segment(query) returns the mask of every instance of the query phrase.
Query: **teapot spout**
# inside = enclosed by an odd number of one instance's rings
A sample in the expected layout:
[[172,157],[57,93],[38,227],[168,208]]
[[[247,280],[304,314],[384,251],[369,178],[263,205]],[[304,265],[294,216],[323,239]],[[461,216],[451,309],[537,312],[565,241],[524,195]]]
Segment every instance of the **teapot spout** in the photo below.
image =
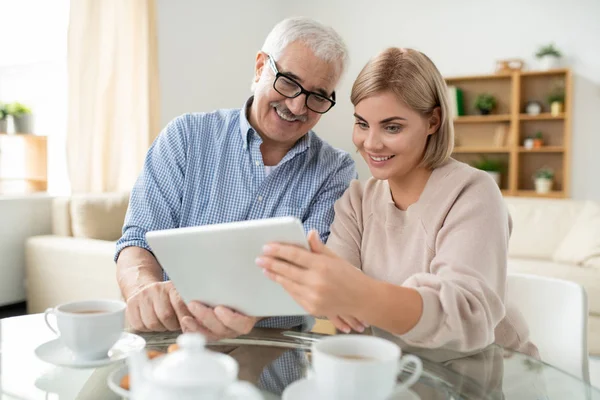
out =
[[145,379],[144,372],[145,368],[149,361],[145,348],[140,350],[131,352],[128,356],[127,361],[129,373],[130,385],[130,390],[133,396],[135,392],[140,390],[145,384]]

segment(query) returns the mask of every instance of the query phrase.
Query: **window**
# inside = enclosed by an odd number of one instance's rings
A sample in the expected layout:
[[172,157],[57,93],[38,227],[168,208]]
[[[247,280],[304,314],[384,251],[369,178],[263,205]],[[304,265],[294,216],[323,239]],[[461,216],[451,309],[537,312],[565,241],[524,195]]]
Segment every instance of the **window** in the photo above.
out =
[[67,194],[69,190],[66,162],[67,87],[67,40],[69,9],[69,0],[0,0],[0,35],[2,42],[0,53],[0,101],[7,102],[19,101],[31,107],[34,121],[34,134],[48,136],[48,191],[54,194]]

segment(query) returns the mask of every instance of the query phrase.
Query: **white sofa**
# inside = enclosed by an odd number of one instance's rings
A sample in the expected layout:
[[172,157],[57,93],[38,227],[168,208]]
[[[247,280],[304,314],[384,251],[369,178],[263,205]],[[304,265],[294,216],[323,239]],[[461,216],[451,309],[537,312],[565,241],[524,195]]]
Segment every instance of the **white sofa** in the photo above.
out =
[[26,298],[26,294],[24,282],[25,274],[25,245],[27,238],[36,235],[50,234],[51,230],[52,197],[45,194],[31,194],[27,195],[0,195],[0,306],[8,305],[23,302]]
[[600,355],[600,202],[550,199],[515,198],[507,197],[506,201],[513,220],[513,230],[509,251],[509,271],[547,276],[573,281],[583,286],[588,296],[589,314],[588,344],[590,353],[594,355]]
[[[113,258],[115,241],[119,238],[128,200],[127,194],[83,195],[55,199],[53,206],[53,234],[30,238],[27,243],[26,259],[28,284],[27,299],[29,312],[40,312],[50,306],[66,301],[95,297],[121,298],[116,282]],[[510,244],[509,271],[535,274],[567,279],[585,286],[589,298],[590,324],[589,346],[591,354],[600,355],[600,203],[565,200],[554,200],[523,198],[505,198],[513,219],[513,232]]]

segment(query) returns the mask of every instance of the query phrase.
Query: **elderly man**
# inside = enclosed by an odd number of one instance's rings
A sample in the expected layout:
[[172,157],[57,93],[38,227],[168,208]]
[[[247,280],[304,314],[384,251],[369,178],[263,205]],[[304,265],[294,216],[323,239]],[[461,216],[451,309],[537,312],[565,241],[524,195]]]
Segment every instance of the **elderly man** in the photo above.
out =
[[212,309],[196,301],[185,304],[153,255],[145,239],[145,233],[152,230],[202,225],[289,215],[300,218],[306,230],[316,229],[325,242],[334,216],[333,205],[356,175],[353,161],[347,153],[334,149],[311,131],[321,117],[335,105],[335,88],[347,62],[347,49],[337,33],[315,21],[303,17],[283,20],[273,28],[256,57],[252,93],[242,109],[228,110],[183,115],[170,122],[149,149],[143,169],[133,189],[121,239],[117,242],[116,255],[118,284],[127,303],[127,320],[133,328],[142,331],[174,331],[179,329],[202,333],[212,340],[248,333],[255,326],[288,328],[307,324],[304,317],[278,317],[261,320],[246,316],[221,306]]

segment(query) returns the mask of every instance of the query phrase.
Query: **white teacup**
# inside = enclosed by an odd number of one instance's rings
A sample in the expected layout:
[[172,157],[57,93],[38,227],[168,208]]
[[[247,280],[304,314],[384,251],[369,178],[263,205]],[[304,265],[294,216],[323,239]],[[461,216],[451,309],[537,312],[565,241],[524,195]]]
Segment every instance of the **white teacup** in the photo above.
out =
[[[401,358],[401,348],[394,343],[388,340],[377,337],[362,335],[339,335],[320,340],[312,345],[313,369],[314,377],[320,398],[333,400],[342,399],[346,400],[359,399],[382,400],[397,392],[405,390],[418,380],[422,372],[422,362],[417,356],[407,355]],[[414,373],[404,382],[397,384],[397,377],[408,363],[415,364]]]
[[[47,326],[60,337],[61,342],[72,351],[78,360],[95,360],[105,358],[111,348],[119,339],[124,330],[126,305],[123,301],[109,300],[90,300],[67,303],[46,310],[44,315]],[[56,317],[57,329],[52,326],[48,319],[50,313]]]

